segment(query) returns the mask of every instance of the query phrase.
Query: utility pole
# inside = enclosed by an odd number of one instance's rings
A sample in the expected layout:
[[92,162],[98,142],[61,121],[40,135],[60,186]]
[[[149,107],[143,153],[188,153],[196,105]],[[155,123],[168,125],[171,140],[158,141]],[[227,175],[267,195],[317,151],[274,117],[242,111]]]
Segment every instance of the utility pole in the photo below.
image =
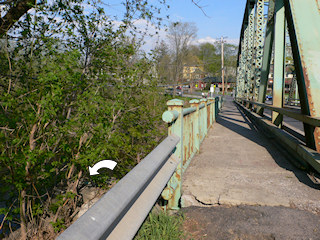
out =
[[224,96],[225,92],[224,79],[224,44],[223,37],[221,37],[221,66],[222,76],[221,74],[222,78],[222,93]]
[[222,76],[221,74],[222,80],[222,93],[224,96],[225,92],[225,83],[224,78],[225,74],[224,65],[224,41],[225,43],[223,35],[220,40],[221,44],[221,66]]

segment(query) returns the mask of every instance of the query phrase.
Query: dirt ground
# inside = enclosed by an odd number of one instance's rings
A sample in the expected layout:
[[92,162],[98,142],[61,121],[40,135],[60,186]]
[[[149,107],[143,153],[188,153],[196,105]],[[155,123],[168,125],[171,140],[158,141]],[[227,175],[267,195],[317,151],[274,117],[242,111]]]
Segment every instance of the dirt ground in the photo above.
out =
[[184,230],[186,233],[186,239],[203,240],[279,240],[320,240],[320,215],[297,209],[285,207],[253,206],[242,205],[238,206],[221,206],[211,207],[188,207],[183,209],[185,218],[184,225]]

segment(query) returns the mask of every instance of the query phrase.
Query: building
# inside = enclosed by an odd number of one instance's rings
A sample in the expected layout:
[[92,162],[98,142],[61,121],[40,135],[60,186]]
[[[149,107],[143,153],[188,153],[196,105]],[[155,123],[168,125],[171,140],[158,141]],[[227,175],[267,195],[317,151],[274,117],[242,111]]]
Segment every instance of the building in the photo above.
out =
[[182,77],[183,75],[183,81],[191,81],[197,79],[201,79],[205,77],[206,76],[206,72],[205,74],[203,67],[194,65],[196,66],[184,66],[183,68],[183,72]]
[[[294,76],[293,69],[291,65],[287,65],[286,67],[285,76],[285,93],[289,93],[290,89]],[[273,84],[273,65],[271,65],[270,68],[270,72],[268,76],[267,94],[272,94]]]

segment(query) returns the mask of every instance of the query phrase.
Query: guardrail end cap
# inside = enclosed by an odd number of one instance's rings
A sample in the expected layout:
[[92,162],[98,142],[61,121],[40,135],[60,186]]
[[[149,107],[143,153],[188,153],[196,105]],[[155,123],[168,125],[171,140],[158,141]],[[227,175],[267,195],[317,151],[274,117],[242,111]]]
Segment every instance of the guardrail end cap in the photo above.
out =
[[167,106],[183,106],[184,102],[183,100],[177,99],[171,99],[173,100],[169,100],[167,103]]
[[197,99],[193,99],[189,101],[190,104],[197,103],[201,102]]

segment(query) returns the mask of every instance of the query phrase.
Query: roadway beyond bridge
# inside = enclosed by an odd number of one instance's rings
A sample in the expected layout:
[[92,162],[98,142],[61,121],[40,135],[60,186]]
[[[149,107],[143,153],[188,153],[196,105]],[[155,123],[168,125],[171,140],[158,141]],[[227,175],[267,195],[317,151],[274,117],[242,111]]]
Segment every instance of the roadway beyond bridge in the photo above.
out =
[[[216,122],[208,133],[207,137],[201,145],[199,154],[194,157],[183,177],[182,194],[182,205],[185,209],[187,221],[198,233],[193,237],[205,236],[205,239],[233,239],[231,232],[238,231],[252,231],[249,235],[238,234],[236,239],[320,239],[320,187],[312,183],[304,172],[294,167],[289,160],[290,156],[275,145],[277,145],[256,130],[254,126],[237,107],[231,98],[227,98]],[[213,238],[213,229],[226,228],[229,224],[230,229],[225,229],[225,235],[220,233],[220,238]],[[197,230],[196,224],[203,226]],[[198,208],[215,206],[211,208]]]

